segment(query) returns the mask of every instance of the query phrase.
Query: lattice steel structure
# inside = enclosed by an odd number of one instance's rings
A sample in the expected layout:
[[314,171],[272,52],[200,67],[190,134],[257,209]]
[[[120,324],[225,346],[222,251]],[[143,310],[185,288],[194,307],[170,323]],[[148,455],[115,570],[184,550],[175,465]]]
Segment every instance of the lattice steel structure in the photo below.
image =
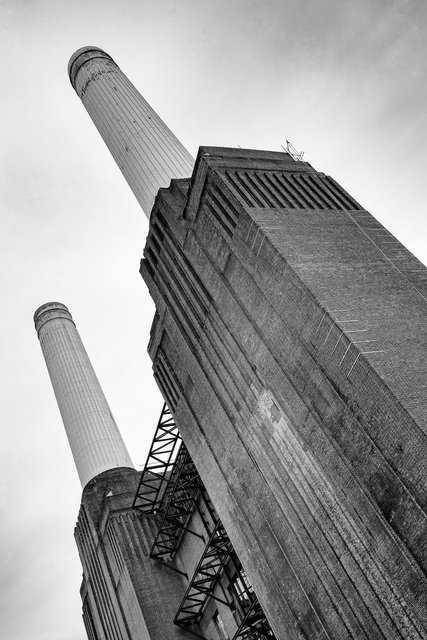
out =
[[174,621],[179,626],[187,628],[199,622],[208,599],[213,598],[227,606],[232,606],[226,599],[215,594],[215,588],[221,585],[221,578],[233,553],[232,545],[220,521],[218,521],[210,537],[183,599]]
[[239,626],[237,631],[232,640],[260,640],[266,638],[272,640],[275,638],[270,626],[267,621],[261,606],[256,598],[252,602],[250,608]]
[[[183,536],[189,534],[201,539],[205,545],[174,619],[175,624],[200,639],[207,640],[200,632],[200,625],[208,603],[213,600],[229,608],[234,612],[238,629],[233,639],[274,637],[265,616],[224,528],[214,508],[188,451],[180,436],[166,403],[163,408],[134,500],[133,505],[144,518],[148,518],[155,524],[149,556],[188,578],[187,573],[178,568],[174,560]],[[195,530],[189,525],[192,516],[196,511],[203,526],[203,533]],[[228,595],[224,586],[224,579],[229,587]]]
[[150,554],[155,559],[172,560],[174,554],[178,547],[181,536],[186,531],[204,539],[201,535],[193,531],[186,526],[189,519],[194,510],[201,487],[200,477],[184,444],[181,445],[174,467],[163,497],[163,502],[156,515],[157,531]]
[[[240,623],[232,640],[248,639],[255,640],[267,637],[273,639],[275,637],[237,556],[226,532],[220,520],[218,519],[211,534],[186,591],[174,620],[175,624],[188,631],[201,640],[208,640],[196,630],[206,610],[207,603],[211,600],[219,602],[232,610]],[[229,587],[228,594],[224,586],[224,577]]]
[[163,494],[170,479],[170,474],[173,468],[182,440],[170,411],[166,404],[164,404],[141,478],[132,506],[137,509],[147,517],[155,517],[163,498]]

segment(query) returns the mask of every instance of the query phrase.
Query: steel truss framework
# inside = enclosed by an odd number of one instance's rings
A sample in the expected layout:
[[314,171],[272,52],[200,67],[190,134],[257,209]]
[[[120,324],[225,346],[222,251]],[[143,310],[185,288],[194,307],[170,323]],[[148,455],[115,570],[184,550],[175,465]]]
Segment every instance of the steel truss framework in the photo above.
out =
[[197,623],[200,619],[207,601],[211,597],[221,602],[227,606],[232,606],[225,598],[221,598],[214,594],[214,590],[220,579],[233,551],[230,541],[221,523],[218,521],[210,537],[187,590],[182,601],[174,620],[175,624],[183,628],[187,628]]
[[146,517],[155,517],[162,501],[163,495],[169,480],[181,442],[181,438],[170,411],[165,403],[164,404],[148,456],[132,506],[137,509]]
[[163,561],[170,561],[179,546],[180,538],[185,530],[204,540],[203,536],[189,529],[186,525],[193,511],[201,489],[201,483],[199,475],[189,454],[184,444],[182,443],[167,487],[164,494],[163,500],[156,519],[158,529],[151,549],[150,556]]
[[197,533],[189,530],[186,525],[195,507],[202,485],[199,475],[179,433],[169,409],[165,403],[160,417],[147,460],[136,494],[133,505],[145,517],[152,519],[156,524],[156,531],[150,553],[151,557],[182,573],[170,563],[179,544],[183,531],[189,531],[205,541],[204,537]]
[[[205,540],[202,535],[191,530],[187,526],[192,513],[196,508],[202,520],[208,540],[173,622],[201,640],[206,640],[197,630],[208,601],[213,599],[231,608],[241,621],[232,640],[274,640],[274,636],[254,592],[247,579],[226,532],[214,509],[192,460],[182,440],[169,409],[165,403],[160,417],[143,473],[132,505],[144,516],[155,521],[156,531],[149,556],[182,574],[184,573],[174,566],[173,557],[178,548],[184,530]],[[225,575],[231,592],[226,596],[222,582]],[[200,505],[204,505],[205,511],[201,510]]]
[[[188,631],[201,640],[206,640],[196,629],[207,603],[210,598],[220,602],[238,613],[243,614],[243,618],[232,640],[261,640],[267,638],[275,640],[275,637],[254,592],[248,582],[222,523],[218,520],[216,525],[210,537],[174,620],[175,624]],[[234,581],[227,574],[232,570],[234,578],[238,578],[243,590],[239,593],[233,588],[234,594],[231,602],[217,594],[222,588],[221,580],[225,574],[231,587]]]
[[233,640],[259,640],[267,638],[271,640],[276,639],[272,631],[259,602],[255,597],[248,611],[233,637]]

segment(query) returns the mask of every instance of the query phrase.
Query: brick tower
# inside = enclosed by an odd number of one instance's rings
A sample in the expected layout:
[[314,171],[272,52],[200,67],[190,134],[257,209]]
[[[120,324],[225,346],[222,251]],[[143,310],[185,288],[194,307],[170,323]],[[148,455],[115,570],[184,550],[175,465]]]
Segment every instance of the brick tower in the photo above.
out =
[[[149,347],[155,375],[187,450],[272,630],[278,640],[419,639],[427,637],[426,520],[426,317],[427,270],[382,225],[331,178],[284,153],[201,147],[191,177],[177,179],[159,190],[150,216],[150,231],[140,269],[157,307]],[[119,139],[125,125],[99,103],[93,106],[104,127]],[[203,612],[197,617],[186,617],[187,628],[202,637]],[[126,93],[112,87],[107,101],[113,97],[126,112]],[[137,170],[122,155],[119,163],[125,176]],[[95,72],[85,83],[96,85],[98,76]],[[141,158],[141,176],[148,158]],[[174,550],[165,564],[174,563]]]

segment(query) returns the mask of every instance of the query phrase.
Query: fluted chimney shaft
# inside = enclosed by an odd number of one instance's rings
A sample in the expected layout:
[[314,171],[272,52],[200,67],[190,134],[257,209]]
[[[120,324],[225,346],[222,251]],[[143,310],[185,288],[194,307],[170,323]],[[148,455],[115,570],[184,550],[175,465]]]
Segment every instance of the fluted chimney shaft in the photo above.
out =
[[83,344],[67,307],[60,303],[52,302],[43,305],[35,311],[34,320],[42,350],[70,445],[81,483],[83,488],[93,478],[104,471],[118,467],[133,467],[133,465]]
[[136,89],[109,55],[95,47],[85,47],[75,52],[70,60],[68,68],[70,80],[146,215],[149,217],[154,200],[159,188],[169,186],[171,178],[191,177],[194,160],[184,147]]

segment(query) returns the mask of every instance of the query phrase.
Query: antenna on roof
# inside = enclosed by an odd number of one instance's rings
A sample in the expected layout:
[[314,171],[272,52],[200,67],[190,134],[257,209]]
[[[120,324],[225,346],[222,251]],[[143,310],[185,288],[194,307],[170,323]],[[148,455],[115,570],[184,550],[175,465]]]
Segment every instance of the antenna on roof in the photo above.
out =
[[304,156],[304,151],[298,152],[294,146],[293,146],[289,140],[286,140],[286,147],[285,147],[281,144],[281,148],[292,157],[294,161],[302,161]]

